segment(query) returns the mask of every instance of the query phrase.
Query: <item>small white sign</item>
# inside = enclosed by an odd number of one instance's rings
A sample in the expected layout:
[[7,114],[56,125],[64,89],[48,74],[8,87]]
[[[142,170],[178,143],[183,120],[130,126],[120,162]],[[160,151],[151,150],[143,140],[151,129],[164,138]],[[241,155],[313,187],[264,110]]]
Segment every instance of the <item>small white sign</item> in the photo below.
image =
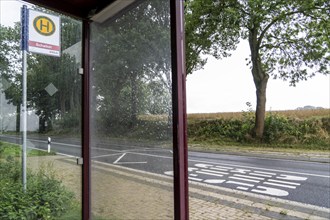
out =
[[43,54],[53,56],[60,57],[61,50],[60,39],[61,28],[60,23],[60,18],[57,16],[47,14],[37,11],[29,10],[28,27],[28,52]]

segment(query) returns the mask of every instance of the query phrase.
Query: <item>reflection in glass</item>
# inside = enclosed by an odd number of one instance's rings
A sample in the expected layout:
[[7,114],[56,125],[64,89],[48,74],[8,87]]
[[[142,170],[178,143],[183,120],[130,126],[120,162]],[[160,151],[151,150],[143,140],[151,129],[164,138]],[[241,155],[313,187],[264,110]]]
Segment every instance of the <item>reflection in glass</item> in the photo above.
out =
[[[19,219],[80,218],[81,214],[81,168],[76,163],[74,157],[81,157],[81,80],[76,70],[80,66],[81,52],[81,23],[66,16],[61,16],[61,46],[63,50],[60,57],[53,57],[37,54],[28,53],[27,84],[27,99],[28,103],[27,116],[27,189],[24,193],[22,187],[21,151],[22,113],[21,107],[22,101],[22,60],[20,48],[20,26],[19,17],[22,3],[17,1],[1,1],[0,46],[0,202],[0,219]],[[29,8],[51,14],[56,13],[33,5],[28,5]],[[16,22],[12,22],[13,17],[17,17]]]
[[170,23],[169,0],[148,0],[134,5],[102,24],[92,22],[91,51],[91,109],[92,117],[91,121],[92,145],[92,214],[97,217],[120,219],[166,219],[173,218],[173,182],[172,178],[163,174],[172,172],[172,110],[171,93],[172,89],[171,68]]

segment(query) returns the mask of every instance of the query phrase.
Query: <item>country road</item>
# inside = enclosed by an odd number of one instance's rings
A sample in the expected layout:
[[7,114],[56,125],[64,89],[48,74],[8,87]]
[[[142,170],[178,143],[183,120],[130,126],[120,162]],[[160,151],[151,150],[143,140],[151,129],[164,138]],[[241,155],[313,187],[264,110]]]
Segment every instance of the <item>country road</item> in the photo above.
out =
[[[330,163],[325,163],[310,162],[295,160],[275,159],[247,156],[228,155],[217,153],[206,153],[189,151],[189,180],[202,183],[225,187],[242,191],[284,199],[323,207],[330,208]],[[148,172],[171,176],[173,175],[172,166],[172,150],[155,146],[139,146],[131,144],[117,144],[99,140],[99,143],[94,143],[91,152],[91,159],[98,161],[117,165]],[[81,153],[81,146],[77,139],[60,138],[52,137],[51,149],[57,153],[73,157],[80,157]],[[31,137],[28,141],[28,147],[47,150],[47,138],[41,138]],[[0,140],[15,143],[21,143],[20,137],[14,136],[8,136],[0,135]]]

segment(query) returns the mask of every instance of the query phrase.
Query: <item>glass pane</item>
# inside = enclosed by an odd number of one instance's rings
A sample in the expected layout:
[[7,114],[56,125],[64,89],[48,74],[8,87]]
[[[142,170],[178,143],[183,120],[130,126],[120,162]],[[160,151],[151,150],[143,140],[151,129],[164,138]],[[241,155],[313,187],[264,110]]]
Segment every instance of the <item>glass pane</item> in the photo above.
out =
[[173,219],[174,214],[173,199],[172,125],[172,102],[171,95],[172,87],[169,0],[149,0],[147,1],[140,1],[103,23],[92,22],[91,41],[91,114],[92,180],[92,213],[94,218],[111,219]]
[[[81,77],[76,71],[81,62],[81,22],[34,5],[26,5],[30,9],[61,17],[61,57],[56,57],[37,54],[27,53],[27,149],[27,165],[25,170],[22,164],[22,147],[22,136],[24,112],[22,110],[22,54],[20,48],[20,12],[22,5],[22,1],[0,1],[0,93],[0,214],[0,219],[47,219],[51,218],[68,219],[81,219],[81,166],[77,165],[75,157],[81,157]],[[24,190],[23,183],[26,174],[26,190]]]

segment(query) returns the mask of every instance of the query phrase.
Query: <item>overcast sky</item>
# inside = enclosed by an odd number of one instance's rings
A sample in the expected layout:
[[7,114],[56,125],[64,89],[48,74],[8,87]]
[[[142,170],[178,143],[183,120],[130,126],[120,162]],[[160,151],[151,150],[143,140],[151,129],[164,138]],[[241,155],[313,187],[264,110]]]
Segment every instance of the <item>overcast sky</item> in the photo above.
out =
[[[247,42],[242,42],[234,53],[232,57],[220,60],[216,60],[211,57],[203,70],[197,71],[187,77],[187,109],[188,113],[228,112],[247,110],[246,102],[250,102],[254,107],[256,103],[255,89],[250,69],[245,64],[245,60],[249,55],[249,50]],[[288,82],[270,79],[268,85],[266,110],[283,110],[294,109],[308,105],[316,106],[326,108],[330,108],[330,76],[318,75],[313,78],[299,83],[294,87],[290,87]],[[20,13],[19,11],[21,3],[13,0],[0,0],[0,23],[3,25],[11,25],[20,19]]]
[[[246,102],[250,102],[255,107],[256,101],[255,88],[251,72],[249,68],[246,64],[245,58],[249,57],[249,50],[247,42],[242,42],[231,57],[218,60],[210,57],[204,69],[195,72],[191,75],[187,75],[187,97],[188,113],[195,113],[220,112],[226,112],[247,110]],[[267,97],[266,110],[285,110],[294,109],[308,105],[326,108],[330,108],[330,76],[318,75],[306,81],[299,82],[295,87],[289,86],[289,83],[279,79],[275,80],[270,78],[267,89]]]

